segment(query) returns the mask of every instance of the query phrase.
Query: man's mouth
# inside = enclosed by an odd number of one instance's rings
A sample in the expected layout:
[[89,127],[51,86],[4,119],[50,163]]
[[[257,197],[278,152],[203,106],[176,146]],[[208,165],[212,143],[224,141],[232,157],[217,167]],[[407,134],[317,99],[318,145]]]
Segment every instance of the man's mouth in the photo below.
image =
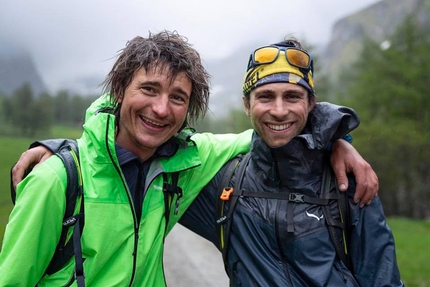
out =
[[267,126],[271,129],[276,131],[280,131],[288,129],[290,126],[291,128],[292,123],[288,123],[288,124],[277,125],[271,124],[267,124]]
[[153,121],[147,119],[142,117],[139,118],[145,123],[152,126],[157,127],[164,127],[167,125],[165,124],[164,124]]

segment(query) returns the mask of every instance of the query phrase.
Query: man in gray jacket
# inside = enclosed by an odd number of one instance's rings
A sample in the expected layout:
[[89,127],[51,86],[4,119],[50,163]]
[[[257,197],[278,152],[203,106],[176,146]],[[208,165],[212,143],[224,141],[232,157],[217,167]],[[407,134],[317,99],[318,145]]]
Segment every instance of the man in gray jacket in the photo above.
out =
[[[352,109],[340,106],[336,112],[326,104],[317,105],[314,90],[312,59],[297,40],[291,39],[282,42],[259,48],[251,54],[244,80],[243,91],[244,108],[254,127],[254,133],[250,152],[239,164],[230,180],[232,165],[227,164],[208,185],[180,220],[183,225],[214,243],[223,253],[224,263],[232,286],[403,286],[397,265],[393,234],[386,223],[380,199],[376,197],[369,206],[362,208],[353,201],[355,179],[350,177],[348,195],[343,202],[328,162],[327,149],[332,141],[342,137],[359,125],[359,118]],[[221,189],[224,202],[219,198]]]

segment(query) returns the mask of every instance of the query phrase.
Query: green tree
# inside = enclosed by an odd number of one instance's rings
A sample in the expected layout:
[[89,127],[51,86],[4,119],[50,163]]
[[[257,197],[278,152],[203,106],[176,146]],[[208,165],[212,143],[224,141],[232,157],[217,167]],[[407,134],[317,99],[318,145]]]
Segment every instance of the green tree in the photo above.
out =
[[33,92],[29,83],[25,83],[13,93],[13,98],[11,108],[12,125],[19,129],[21,135],[27,135],[30,133],[31,127],[32,116],[31,115],[33,111],[32,109],[33,99]]
[[56,123],[59,124],[66,124],[72,122],[72,114],[71,105],[73,101],[72,100],[67,90],[60,90],[54,98],[54,105],[55,113],[54,118]]
[[34,136],[38,132],[42,131],[49,134],[49,132],[53,122],[54,108],[53,101],[51,97],[48,93],[44,93],[39,96],[37,100],[34,101],[31,107],[31,112],[32,110],[31,116],[32,120],[30,123],[32,133],[29,135]]
[[81,126],[84,122],[85,112],[86,110],[97,97],[91,96],[82,96],[78,94],[75,94],[74,96],[69,99],[71,99],[70,104],[70,121],[67,123],[74,126]]
[[370,41],[366,41],[360,59],[353,68],[354,73],[342,79],[348,83],[348,92],[349,98],[344,103],[355,108],[361,118],[361,127],[353,133],[356,140],[354,144],[372,164],[373,168],[377,171],[380,182],[380,194],[387,215],[401,215],[417,218],[430,217],[430,154],[428,143],[430,139],[430,87],[427,83],[427,76],[430,66],[430,33],[416,24],[415,19],[409,17],[383,45],[379,45]]

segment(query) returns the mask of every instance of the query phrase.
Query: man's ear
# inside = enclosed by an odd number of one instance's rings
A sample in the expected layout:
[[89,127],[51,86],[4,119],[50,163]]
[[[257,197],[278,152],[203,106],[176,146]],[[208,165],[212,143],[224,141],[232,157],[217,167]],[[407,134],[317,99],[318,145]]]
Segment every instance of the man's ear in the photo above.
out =
[[118,95],[117,102],[118,103],[122,103],[124,97],[122,93],[119,97]]
[[244,96],[242,97],[244,106],[244,110],[247,116],[250,117],[250,100]]
[[311,98],[310,103],[310,110],[308,111],[312,111],[313,110],[315,106],[317,101],[316,97],[317,97],[315,93],[314,96]]
[[116,84],[116,87],[114,89],[114,93],[116,100],[117,103],[122,103],[122,102],[124,98],[125,90],[120,89],[118,84],[117,86]]

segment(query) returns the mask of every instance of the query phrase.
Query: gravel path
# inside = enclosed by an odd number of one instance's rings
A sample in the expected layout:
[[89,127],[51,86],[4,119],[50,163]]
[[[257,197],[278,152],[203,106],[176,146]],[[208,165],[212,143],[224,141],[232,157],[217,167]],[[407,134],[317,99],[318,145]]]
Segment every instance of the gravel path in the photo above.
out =
[[192,287],[196,286],[217,287],[228,286],[229,281],[225,273],[221,254],[212,243],[194,234],[179,224],[176,225],[166,239],[164,255],[164,268],[168,287]]

